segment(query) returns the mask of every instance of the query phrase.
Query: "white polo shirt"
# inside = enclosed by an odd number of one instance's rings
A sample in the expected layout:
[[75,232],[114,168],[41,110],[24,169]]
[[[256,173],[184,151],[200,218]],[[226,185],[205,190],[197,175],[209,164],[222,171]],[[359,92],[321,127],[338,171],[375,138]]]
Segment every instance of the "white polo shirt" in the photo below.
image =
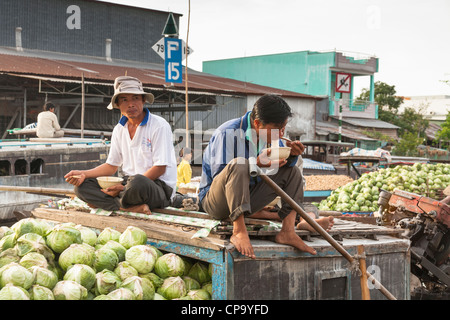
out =
[[132,141],[128,131],[128,119],[123,115],[113,130],[110,151],[106,163],[115,166],[122,166],[123,173],[130,176],[138,174],[143,174],[154,165],[159,166],[166,165],[166,172],[158,178],[163,181],[175,191],[177,176],[177,167],[171,128],[167,121],[162,117],[152,114],[145,108],[146,115],[144,119],[138,127]]

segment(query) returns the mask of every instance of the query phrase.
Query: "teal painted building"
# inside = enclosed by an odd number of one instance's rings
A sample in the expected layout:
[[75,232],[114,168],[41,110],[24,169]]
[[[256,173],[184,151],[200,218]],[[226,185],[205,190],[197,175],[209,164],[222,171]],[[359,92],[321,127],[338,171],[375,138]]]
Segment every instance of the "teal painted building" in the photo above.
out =
[[[305,51],[294,52],[208,61],[203,61],[203,72],[209,73],[220,76],[300,93],[322,97],[328,100],[327,107],[328,116],[339,116],[339,105],[337,101],[341,98],[342,108],[342,117],[348,117],[378,119],[378,107],[374,102],[374,75],[378,70],[378,58],[372,57],[366,57],[362,59],[357,59],[340,52],[333,51],[329,52]],[[349,88],[349,92],[344,93],[336,92],[336,73],[349,73],[351,84],[356,77],[363,76],[370,76],[369,88],[371,93],[369,101],[356,103],[354,99],[353,84]]]

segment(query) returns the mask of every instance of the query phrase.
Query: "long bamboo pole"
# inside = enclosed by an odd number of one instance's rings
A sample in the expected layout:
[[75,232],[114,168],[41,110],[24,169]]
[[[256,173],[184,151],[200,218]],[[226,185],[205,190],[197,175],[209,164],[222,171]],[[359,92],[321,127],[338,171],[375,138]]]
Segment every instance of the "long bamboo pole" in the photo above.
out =
[[15,186],[0,186],[0,191],[7,191],[24,192],[37,193],[52,194],[56,194],[75,195],[74,191],[70,189],[56,188],[35,187]]

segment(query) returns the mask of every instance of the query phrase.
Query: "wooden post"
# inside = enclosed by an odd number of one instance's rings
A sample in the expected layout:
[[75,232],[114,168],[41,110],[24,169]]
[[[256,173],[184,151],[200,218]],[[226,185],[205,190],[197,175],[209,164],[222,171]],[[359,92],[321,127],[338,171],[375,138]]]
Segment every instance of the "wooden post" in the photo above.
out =
[[368,280],[366,266],[366,262],[364,256],[364,249],[363,245],[358,245],[357,250],[359,257],[359,265],[361,273],[360,282],[361,284],[362,300],[370,300],[370,292],[368,286]]

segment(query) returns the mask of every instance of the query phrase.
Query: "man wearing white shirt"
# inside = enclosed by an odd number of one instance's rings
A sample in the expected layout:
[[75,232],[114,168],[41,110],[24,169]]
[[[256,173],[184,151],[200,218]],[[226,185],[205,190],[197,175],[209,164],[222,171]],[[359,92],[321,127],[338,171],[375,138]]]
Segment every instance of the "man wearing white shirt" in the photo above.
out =
[[37,120],[36,133],[37,137],[42,138],[58,138],[64,136],[64,131],[61,130],[55,111],[56,108],[54,104],[48,101],[43,107],[43,111],[38,114]]
[[[116,108],[120,109],[122,116],[112,133],[110,153],[105,163],[95,168],[88,170],[72,170],[65,176],[66,181],[74,185],[76,195],[91,206],[113,211],[118,209],[135,212],[150,214],[152,209],[169,206],[171,198],[175,193],[177,175],[176,168],[176,161],[172,138],[172,132],[170,126],[164,118],[150,113],[148,109],[143,107],[145,102],[153,103],[154,99],[153,95],[143,91],[142,84],[138,79],[127,76],[117,77],[114,84],[115,92],[108,109]],[[101,176],[111,176],[115,174],[121,165],[124,176],[124,183],[102,190],[95,178]]]

